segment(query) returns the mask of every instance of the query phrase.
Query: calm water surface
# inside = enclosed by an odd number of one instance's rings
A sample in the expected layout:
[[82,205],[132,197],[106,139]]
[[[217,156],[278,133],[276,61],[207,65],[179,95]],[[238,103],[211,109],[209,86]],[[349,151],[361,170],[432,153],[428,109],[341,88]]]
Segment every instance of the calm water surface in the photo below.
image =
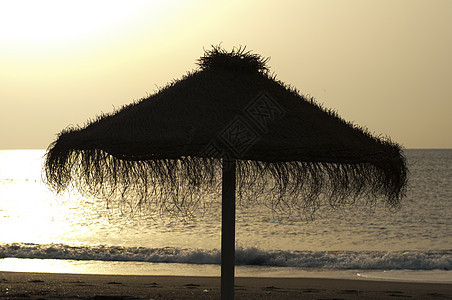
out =
[[[332,272],[341,277],[359,276],[373,278],[386,277],[413,278],[422,273],[422,278],[452,278],[452,236],[452,150],[406,150],[410,171],[410,184],[407,196],[400,210],[390,210],[383,205],[367,206],[323,212],[310,222],[299,218],[276,215],[264,207],[240,207],[237,212],[237,254],[239,274],[290,276],[327,276]],[[200,212],[193,220],[176,220],[143,212],[132,215],[124,213],[127,209],[106,205],[105,201],[81,197],[75,191],[56,196],[41,181],[42,150],[9,150],[0,152],[0,270],[18,269],[41,270],[53,265],[53,271],[84,272],[90,269],[100,270],[104,273],[185,274],[219,274],[220,217],[219,204],[215,202],[207,213]]]

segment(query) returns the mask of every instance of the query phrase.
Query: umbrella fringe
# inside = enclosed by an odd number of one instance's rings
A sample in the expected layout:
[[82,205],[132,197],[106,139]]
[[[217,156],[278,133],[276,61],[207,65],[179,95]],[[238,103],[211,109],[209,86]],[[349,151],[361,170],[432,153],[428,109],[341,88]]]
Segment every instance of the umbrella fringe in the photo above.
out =
[[[221,176],[222,160],[217,158],[193,157],[183,157],[175,159],[124,160],[113,156],[102,150],[62,150],[52,144],[47,152],[45,168],[45,180],[55,191],[60,192],[70,187],[75,188],[84,195],[121,202],[137,209],[145,207],[163,213],[168,213],[178,216],[189,216],[199,209],[210,199],[217,199],[221,194]],[[386,203],[393,207],[397,206],[405,193],[407,177],[405,157],[400,153],[395,162],[382,161],[353,163],[302,162],[298,161],[274,162],[238,160],[236,165],[237,197],[239,203],[253,203],[264,204],[276,212],[286,214],[293,211],[311,214],[325,203],[334,208],[349,205],[361,199],[372,203],[382,197]]]

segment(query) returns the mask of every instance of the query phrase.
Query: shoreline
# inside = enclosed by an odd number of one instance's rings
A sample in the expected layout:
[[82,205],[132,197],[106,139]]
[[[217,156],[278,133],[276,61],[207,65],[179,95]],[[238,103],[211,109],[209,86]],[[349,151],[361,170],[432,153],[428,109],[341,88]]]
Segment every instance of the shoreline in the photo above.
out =
[[[124,275],[100,275],[78,274],[47,273],[14,272],[0,271],[0,299],[25,299],[51,298],[70,299],[106,299],[106,296],[112,296],[116,299],[220,299],[220,277],[184,276]],[[341,279],[307,278],[271,278],[237,277],[235,284],[235,294],[237,299],[384,299],[405,298],[416,299],[452,299],[452,284],[361,280]]]

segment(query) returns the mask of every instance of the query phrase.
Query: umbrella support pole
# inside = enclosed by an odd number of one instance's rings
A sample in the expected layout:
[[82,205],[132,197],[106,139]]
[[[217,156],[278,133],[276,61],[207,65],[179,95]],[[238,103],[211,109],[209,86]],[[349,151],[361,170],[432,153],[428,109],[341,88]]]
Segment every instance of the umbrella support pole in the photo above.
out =
[[223,160],[222,179],[222,224],[221,247],[221,299],[225,300],[234,299],[234,268],[235,246],[235,200],[236,178],[236,160]]

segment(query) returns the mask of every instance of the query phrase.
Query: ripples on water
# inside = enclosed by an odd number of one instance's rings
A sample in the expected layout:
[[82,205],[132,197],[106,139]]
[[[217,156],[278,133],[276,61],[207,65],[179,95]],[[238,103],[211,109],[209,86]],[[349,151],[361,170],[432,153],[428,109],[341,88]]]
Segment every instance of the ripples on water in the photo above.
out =
[[[393,251],[402,255],[406,251],[415,251],[410,253],[451,250],[452,232],[452,150],[406,150],[410,171],[410,177],[408,193],[401,209],[392,211],[381,205],[343,209],[323,212],[312,221],[301,220],[295,215],[290,217],[272,214],[271,210],[264,207],[239,207],[237,211],[237,246],[241,249],[256,249],[265,253],[292,253],[298,251],[316,251],[320,253],[329,253],[323,251],[350,251],[363,254],[367,251]],[[220,245],[221,220],[219,203],[215,202],[207,213],[199,213],[191,220],[175,220],[166,216],[153,215],[148,212],[137,213],[133,216],[112,205],[108,209],[105,201],[84,198],[72,192],[56,196],[41,182],[41,163],[44,150],[25,151],[0,151],[0,245],[31,243],[39,245],[59,244],[62,248],[72,246],[95,247],[102,245],[109,247],[143,247],[151,251],[168,247],[176,249],[192,249],[209,252],[212,257]]]
[[[300,220],[296,215],[290,217],[272,214],[271,210],[264,207],[239,207],[237,211],[237,243],[241,246],[277,250],[432,250],[451,249],[452,205],[452,150],[406,150],[410,169],[410,184],[407,197],[401,209],[393,212],[382,205],[326,211],[311,221]],[[104,201],[83,198],[75,194],[66,194],[56,197],[41,181],[40,167],[43,151],[0,151],[1,166],[0,177],[1,186],[0,195],[0,231],[13,233],[1,236],[2,242],[64,243],[69,244],[100,244],[130,246],[159,247],[171,246],[210,249],[218,248],[220,239],[220,204],[215,202],[206,214],[199,213],[193,220],[176,220],[159,215],[150,216],[146,211],[132,215],[122,212],[114,205],[108,209]]]

